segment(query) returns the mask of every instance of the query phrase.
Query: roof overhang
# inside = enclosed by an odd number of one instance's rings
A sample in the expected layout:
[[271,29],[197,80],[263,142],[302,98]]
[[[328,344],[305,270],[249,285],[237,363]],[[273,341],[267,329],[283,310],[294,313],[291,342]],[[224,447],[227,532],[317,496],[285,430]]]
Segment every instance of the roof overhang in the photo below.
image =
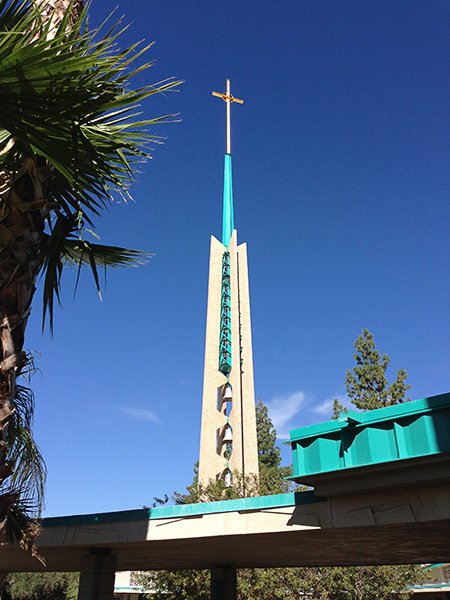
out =
[[39,552],[46,562],[46,568],[28,552],[6,547],[0,548],[0,563],[3,569],[14,571],[76,571],[80,569],[81,559],[88,551],[107,549],[117,556],[117,570],[198,569],[229,565],[239,568],[252,567],[309,566],[416,563],[449,561],[450,555],[450,485],[396,490],[326,499],[315,497],[312,491],[221,502],[88,515],[77,515],[43,520],[43,532],[39,539]]

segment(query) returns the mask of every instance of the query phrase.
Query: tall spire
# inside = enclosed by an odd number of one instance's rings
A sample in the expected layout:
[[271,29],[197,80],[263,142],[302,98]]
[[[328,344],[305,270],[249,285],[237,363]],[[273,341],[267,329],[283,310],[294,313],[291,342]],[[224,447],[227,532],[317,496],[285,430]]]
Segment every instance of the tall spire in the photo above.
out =
[[211,480],[221,479],[227,487],[232,484],[233,473],[240,473],[244,483],[247,476],[258,477],[258,461],[250,309],[247,256],[246,244],[238,244],[233,219],[230,124],[230,102],[244,102],[233,97],[230,92],[230,83],[227,79],[227,92],[212,94],[225,100],[227,108],[227,143],[225,159],[223,207],[223,233],[222,244],[213,234],[211,238],[203,390],[200,451],[198,478],[200,484],[205,485]]
[[230,80],[227,78],[227,91],[224,93],[211,92],[214,96],[221,97],[226,103],[226,107],[227,111],[226,116],[227,135],[226,148],[224,171],[223,213],[222,242],[224,246],[228,247],[234,227],[233,199],[232,184],[231,146],[230,108],[232,102],[237,102],[242,104],[243,100],[235,98],[231,95],[230,88]]

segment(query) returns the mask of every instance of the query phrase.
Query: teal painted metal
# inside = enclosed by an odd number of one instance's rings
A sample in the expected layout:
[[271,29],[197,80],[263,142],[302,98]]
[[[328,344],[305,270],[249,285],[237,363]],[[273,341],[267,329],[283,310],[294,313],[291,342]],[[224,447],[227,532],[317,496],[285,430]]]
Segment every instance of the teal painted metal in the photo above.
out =
[[102,524],[122,522],[128,522],[148,520],[150,518],[151,508],[137,509],[113,512],[78,515],[55,517],[51,517],[42,519],[41,524],[44,528],[48,528],[66,526],[72,526],[96,524]]
[[[430,589],[434,590],[437,589],[448,588],[450,584],[448,583],[450,582],[437,582],[433,583],[428,583],[417,585],[409,586],[408,585],[406,589],[411,590],[416,590],[416,592],[424,591],[429,591]],[[430,594],[429,598],[434,600],[432,596]],[[446,599],[449,597],[447,594]],[[436,600],[440,600],[439,598]]]
[[225,155],[224,174],[223,207],[223,217],[222,240],[223,245],[228,248],[231,237],[234,227],[233,193],[232,186],[232,168],[231,157],[230,153]]
[[146,520],[190,516],[218,513],[251,511],[288,506],[325,502],[325,498],[317,497],[310,491],[273,495],[204,503],[156,507],[114,512],[44,518],[40,524],[45,528],[79,526],[124,522],[141,521]]
[[[219,350],[219,369],[224,375],[228,375],[231,371],[232,365],[231,339],[231,317],[230,294],[230,256],[228,250],[223,254],[222,271],[222,286],[221,309],[220,337]],[[231,154],[225,154],[224,175],[223,210],[222,244],[228,248],[234,226],[233,196],[232,187],[232,173]]]
[[240,512],[260,510],[321,502],[326,502],[325,498],[315,496],[312,491],[306,491],[304,492],[295,492],[273,495],[203,503],[189,504],[174,506],[162,506],[151,509],[151,519],[160,519],[164,518],[197,516],[208,514],[231,512]]
[[290,431],[290,442],[293,453],[293,480],[301,481],[302,476],[311,475],[442,453],[450,451],[450,393],[361,413],[351,410],[339,419]]
[[219,370],[225,375],[229,374],[232,367],[231,324],[230,286],[230,255],[227,250],[223,255],[222,264],[222,284],[221,307],[220,337],[219,348]]

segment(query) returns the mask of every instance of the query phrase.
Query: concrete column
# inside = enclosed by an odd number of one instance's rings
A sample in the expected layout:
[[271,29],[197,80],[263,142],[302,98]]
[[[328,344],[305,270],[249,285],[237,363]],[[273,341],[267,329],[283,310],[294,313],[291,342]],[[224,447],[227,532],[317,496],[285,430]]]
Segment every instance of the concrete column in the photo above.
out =
[[231,567],[227,567],[225,568],[219,568],[211,569],[211,600],[236,600],[237,596],[237,580],[236,569]]
[[113,600],[115,576],[117,557],[111,554],[110,549],[90,549],[88,554],[84,555],[82,559],[78,593],[78,600]]

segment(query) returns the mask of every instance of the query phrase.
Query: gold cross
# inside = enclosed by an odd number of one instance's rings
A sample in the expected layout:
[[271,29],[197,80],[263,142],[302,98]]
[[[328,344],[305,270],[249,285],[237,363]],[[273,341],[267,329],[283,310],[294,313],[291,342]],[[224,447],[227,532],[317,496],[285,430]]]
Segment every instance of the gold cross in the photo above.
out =
[[242,104],[244,101],[233,96],[230,91],[230,81],[231,80],[227,79],[227,92],[223,93],[212,92],[212,95],[222,98],[226,102],[227,106],[227,154],[231,154],[231,145],[230,124],[230,106],[232,102],[236,102]]

